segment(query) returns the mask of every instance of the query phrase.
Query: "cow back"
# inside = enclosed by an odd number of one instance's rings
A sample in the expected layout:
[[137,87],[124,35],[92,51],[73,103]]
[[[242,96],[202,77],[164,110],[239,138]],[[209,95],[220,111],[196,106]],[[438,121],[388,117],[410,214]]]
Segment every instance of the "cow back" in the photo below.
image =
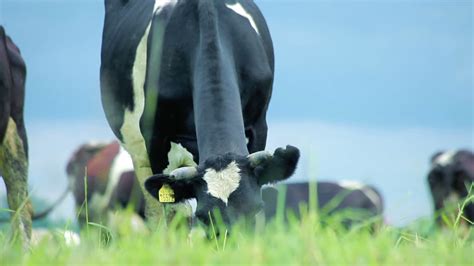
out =
[[373,187],[364,185],[359,188],[351,188],[345,187],[340,184],[333,182],[318,182],[313,186],[317,189],[315,195],[317,195],[317,199],[311,199],[310,191],[312,184],[307,182],[296,183],[281,185],[276,188],[270,187],[262,189],[262,197],[265,203],[265,216],[272,219],[277,213],[279,193],[285,191],[284,206],[285,212],[291,212],[298,217],[300,216],[300,207],[309,205],[312,200],[318,205],[317,207],[327,215],[331,215],[344,210],[360,210],[369,213],[370,216],[381,215],[383,211],[383,206],[382,197],[378,191]]

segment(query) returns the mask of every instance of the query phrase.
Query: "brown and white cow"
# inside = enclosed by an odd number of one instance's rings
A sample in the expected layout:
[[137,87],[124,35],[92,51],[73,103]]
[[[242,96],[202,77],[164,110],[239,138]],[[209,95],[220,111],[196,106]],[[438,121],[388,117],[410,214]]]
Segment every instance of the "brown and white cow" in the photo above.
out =
[[[66,171],[68,178],[68,186],[66,193],[71,191],[74,197],[78,220],[81,227],[86,223],[86,215],[85,204],[87,198],[87,212],[89,221],[106,225],[113,231],[115,227],[123,227],[123,222],[118,221],[125,221],[134,232],[142,231],[142,225],[144,216],[144,197],[141,191],[134,171],[131,157],[120,145],[117,141],[109,142],[92,142],[81,145],[72,155],[67,164]],[[172,143],[168,156],[170,163],[165,171],[170,172],[182,166],[195,164],[190,153],[178,144]],[[191,222],[191,206],[186,205],[177,205],[167,210],[171,212],[179,211],[189,217],[183,221],[188,224]],[[37,216],[45,216],[62,200],[65,194],[52,205],[52,206]],[[124,213],[119,211],[130,207],[134,213]]]
[[136,184],[132,161],[128,153],[121,147],[117,141],[109,143],[89,143],[81,145],[72,155],[67,165],[66,170],[68,178],[69,189],[73,194],[75,202],[75,206],[78,213],[79,223],[82,227],[86,221],[85,202],[87,198],[87,209],[89,221],[99,223],[106,223],[110,212],[118,209],[127,207],[128,203],[133,203],[136,212],[143,218],[143,196]]
[[26,70],[26,66],[18,48],[13,42],[10,37],[6,35],[4,27],[0,26],[0,173],[6,185],[8,205],[14,212],[12,216],[13,238],[27,243],[31,237],[31,223],[32,208],[28,196],[28,179],[27,175],[28,167],[28,146],[26,133],[23,116],[23,111],[25,91]]

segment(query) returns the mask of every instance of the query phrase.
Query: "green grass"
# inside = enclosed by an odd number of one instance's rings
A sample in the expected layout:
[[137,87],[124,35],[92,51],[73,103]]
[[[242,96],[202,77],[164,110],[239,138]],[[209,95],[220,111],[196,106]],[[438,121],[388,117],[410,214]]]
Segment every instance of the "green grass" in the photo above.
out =
[[[403,228],[381,225],[374,230],[380,219],[367,220],[359,226],[355,226],[348,230],[344,229],[337,220],[345,217],[327,216],[324,211],[303,212],[301,221],[289,215],[288,222],[284,223],[284,215],[280,214],[275,220],[257,229],[247,230],[242,226],[236,224],[230,235],[223,234],[216,238],[213,230],[210,231],[211,238],[209,239],[196,232],[191,233],[181,218],[176,218],[166,227],[162,226],[152,233],[143,230],[139,232],[131,230],[128,223],[132,211],[119,213],[120,220],[113,228],[90,222],[81,233],[81,245],[69,247],[57,232],[53,238],[41,242],[25,252],[20,245],[13,245],[9,239],[9,229],[0,229],[0,265],[69,265],[73,264],[104,265],[217,265],[225,264],[258,265],[431,265],[474,265],[474,232],[471,226],[462,226],[464,218],[459,214],[453,216],[447,227],[440,229],[435,226],[432,218],[421,219]],[[467,203],[474,201],[472,186],[468,197],[459,203],[458,210],[462,210]],[[219,222],[214,220],[212,229],[220,228],[220,232],[224,232]],[[69,224],[62,228],[67,229]]]
[[63,265],[78,264],[141,265],[145,264],[160,265],[185,265],[234,264],[257,265],[267,264],[276,265],[319,265],[323,264],[370,265],[388,264],[393,265],[431,265],[435,264],[458,265],[473,265],[474,243],[474,235],[470,227],[463,230],[434,230],[428,235],[422,235],[411,229],[400,229],[385,226],[373,233],[363,227],[350,230],[345,230],[335,224],[322,226],[317,215],[312,213],[303,217],[301,221],[292,220],[287,224],[275,221],[258,231],[249,232],[237,226],[228,237],[223,236],[217,239],[206,239],[194,233],[190,238],[188,229],[179,227],[179,223],[171,224],[167,229],[161,228],[152,234],[144,233],[135,233],[125,228],[118,233],[112,233],[112,238],[108,244],[95,233],[100,227],[87,233],[86,229],[81,236],[81,245],[74,247],[67,247],[60,237],[45,241],[25,252],[19,246],[11,245],[8,239],[8,232],[4,231],[0,232],[0,265],[7,265]]

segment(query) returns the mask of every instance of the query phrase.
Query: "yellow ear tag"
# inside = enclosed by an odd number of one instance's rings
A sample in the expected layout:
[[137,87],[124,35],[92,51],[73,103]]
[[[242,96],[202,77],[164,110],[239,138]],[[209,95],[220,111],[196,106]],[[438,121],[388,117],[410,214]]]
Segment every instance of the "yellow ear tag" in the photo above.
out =
[[158,192],[159,200],[162,203],[174,203],[175,201],[174,192],[170,186],[166,184],[164,184]]

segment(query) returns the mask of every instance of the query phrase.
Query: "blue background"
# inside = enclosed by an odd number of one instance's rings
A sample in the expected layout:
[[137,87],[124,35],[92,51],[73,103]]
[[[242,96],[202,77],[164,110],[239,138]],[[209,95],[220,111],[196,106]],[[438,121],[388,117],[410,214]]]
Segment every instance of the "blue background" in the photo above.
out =
[[[338,180],[345,179],[357,180],[374,184],[383,192],[386,199],[386,216],[390,223],[403,224],[432,212],[424,176],[429,168],[428,159],[436,150],[464,148],[474,149],[473,29],[472,2],[468,0],[438,1],[421,0],[337,1],[267,1],[257,1],[266,18],[272,34],[276,53],[276,71],[273,97],[268,114],[270,131],[268,145],[270,149],[291,143],[299,146],[303,152],[301,164],[293,180],[313,178]],[[0,0],[0,22],[20,48],[28,65],[26,119],[31,147],[30,178],[34,194],[51,200],[66,187],[65,164],[71,154],[81,143],[94,139],[109,141],[113,138],[105,120],[100,101],[99,76],[101,36],[104,12],[102,0],[71,1],[63,0]],[[54,215],[58,217],[72,217],[72,200],[70,197]]]

